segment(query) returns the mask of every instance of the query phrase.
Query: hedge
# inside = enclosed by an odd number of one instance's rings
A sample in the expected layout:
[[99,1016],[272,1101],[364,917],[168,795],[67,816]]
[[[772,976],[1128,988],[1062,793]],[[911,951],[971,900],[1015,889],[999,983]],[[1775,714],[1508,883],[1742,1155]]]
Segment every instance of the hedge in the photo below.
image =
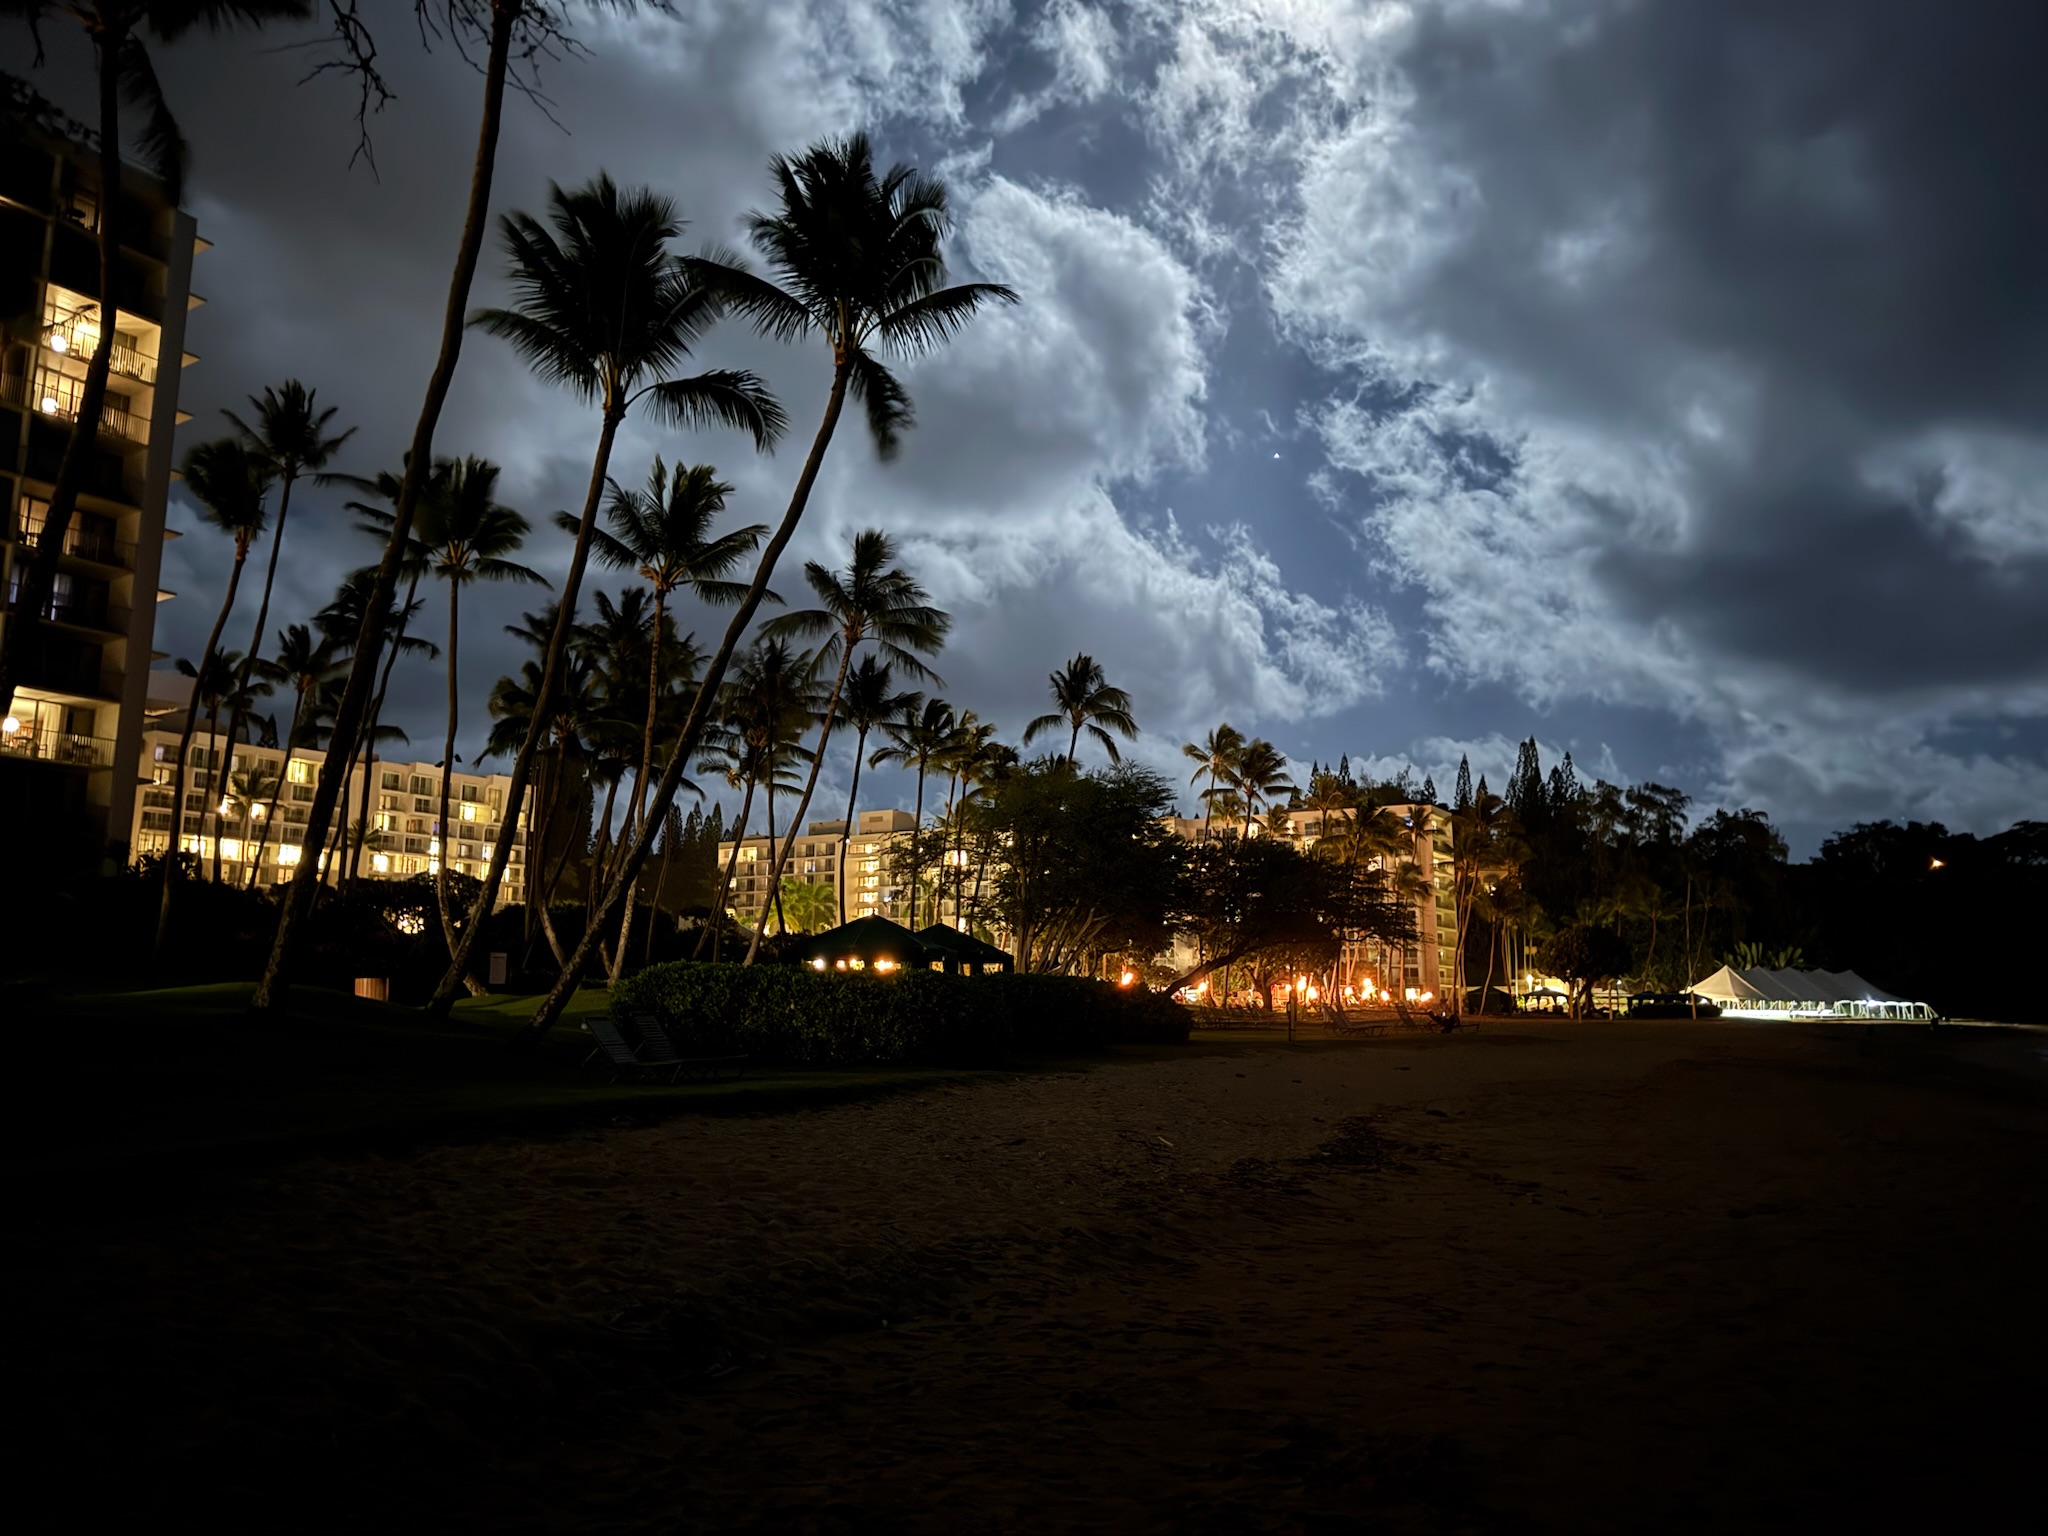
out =
[[1190,1025],[1185,1009],[1159,994],[1084,979],[1029,975],[966,977],[911,970],[890,976],[823,974],[786,965],[754,966],[677,962],[650,967],[623,979],[612,989],[611,1012],[622,1023],[641,1011],[662,1015],[683,1055],[745,1054],[764,1064],[817,1067],[894,1063],[996,1065],[1010,1054],[1093,1049],[1112,1043],[1185,1043]]

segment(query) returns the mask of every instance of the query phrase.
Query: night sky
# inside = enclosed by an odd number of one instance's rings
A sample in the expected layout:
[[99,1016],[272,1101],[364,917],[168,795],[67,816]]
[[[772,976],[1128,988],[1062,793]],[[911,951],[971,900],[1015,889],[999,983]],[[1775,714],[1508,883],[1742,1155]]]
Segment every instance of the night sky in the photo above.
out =
[[[1010,282],[1024,299],[906,374],[920,422],[893,465],[842,430],[779,588],[798,592],[796,559],[837,559],[855,528],[884,525],[957,624],[942,692],[1014,732],[1045,707],[1045,674],[1085,649],[1134,695],[1143,757],[1184,778],[1177,746],[1225,719],[1294,756],[1432,772],[1444,793],[1461,752],[1500,788],[1523,735],[1605,777],[1674,782],[1701,802],[1768,810],[1801,853],[1853,820],[1913,816],[1987,833],[2048,804],[2048,102],[2036,79],[2048,36],[2041,7],[1981,0],[1235,0],[1045,5],[977,0],[678,0],[679,17],[582,17],[589,54],[546,69],[549,111],[515,100],[504,135],[496,207],[540,211],[547,187],[607,171],[674,195],[699,241],[738,242],[740,214],[768,200],[767,157],[865,125],[882,155],[943,172],[955,196],[955,275]],[[373,123],[377,174],[351,161],[353,97],[275,35],[197,39],[158,50],[158,71],[195,151],[188,203],[215,249],[199,257],[181,447],[223,426],[219,408],[296,375],[361,428],[344,468],[396,468],[430,363],[472,150],[479,78],[447,43],[422,53],[404,5],[386,4],[379,39],[398,97]],[[500,461],[503,498],[536,522],[581,503],[596,415],[530,378],[504,343],[472,333],[436,449]],[[612,473],[637,486],[655,453],[719,465],[747,522],[779,516],[827,382],[823,351],[771,346],[728,324],[703,346],[700,363],[763,371],[798,427],[772,459],[732,435],[684,436],[629,423]],[[327,492],[296,502],[276,617],[299,620],[374,551]],[[201,644],[226,572],[225,542],[201,533],[170,545],[157,647],[188,656]],[[480,744],[488,686],[516,657],[497,629],[535,596],[510,587],[465,594],[466,757]],[[438,752],[439,673],[402,671],[400,714],[422,757]],[[53,23],[41,88],[78,112],[83,43]],[[568,540],[546,527],[525,558],[559,572]],[[475,302],[504,293],[494,247]],[[872,806],[909,789],[875,774]]]

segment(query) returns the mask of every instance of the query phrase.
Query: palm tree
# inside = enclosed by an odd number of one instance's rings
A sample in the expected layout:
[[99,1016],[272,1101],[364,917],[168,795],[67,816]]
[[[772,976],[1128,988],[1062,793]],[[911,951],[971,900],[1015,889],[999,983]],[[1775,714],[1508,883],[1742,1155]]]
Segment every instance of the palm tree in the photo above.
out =
[[[769,532],[765,524],[748,525],[713,537],[711,526],[734,490],[708,465],[678,466],[672,483],[665,462],[656,457],[644,492],[627,491],[613,482],[606,514],[613,531],[594,530],[591,544],[600,561],[615,568],[636,570],[653,593],[647,699],[639,759],[620,841],[637,829],[651,784],[657,717],[669,695],[665,682],[664,631],[670,594],[688,590],[710,605],[736,602],[745,596],[745,586],[725,579]],[[631,934],[637,882],[626,893],[622,933]],[[575,522],[564,512],[557,520],[574,532]],[[622,941],[616,959],[621,963],[626,949]],[[690,674],[701,656],[693,655]]]
[[[823,606],[777,617],[762,629],[765,636],[791,635],[823,639],[816,661],[837,667],[820,718],[818,744],[788,834],[777,849],[769,876],[771,888],[777,888],[811,802],[854,654],[860,646],[871,641],[892,666],[922,679],[941,682],[918,657],[938,652],[951,625],[951,616],[930,605],[926,590],[894,562],[898,553],[895,541],[880,529],[865,529],[855,535],[848,566],[842,574],[814,561],[806,563],[805,578]],[[746,962],[752,964],[766,927],[766,907],[758,919]]]
[[890,761],[916,772],[912,838],[913,870],[908,926],[916,927],[918,881],[922,875],[922,800],[926,775],[931,767],[942,759],[955,742],[957,719],[953,707],[942,700],[915,693],[905,695],[899,716],[884,723],[883,730],[891,745],[877,750],[869,759],[870,768]]
[[[255,424],[245,422],[231,411],[222,410],[252,454],[267,466],[278,489],[277,513],[263,588],[250,644],[248,665],[257,665],[267,628],[267,619],[295,483],[302,474],[320,472],[356,432],[352,427],[332,437],[324,436],[338,408],[318,409],[315,391],[306,389],[297,379],[287,379],[281,387],[266,386],[262,398],[248,397]],[[238,722],[231,720],[229,736],[238,735]]]
[[[878,177],[865,134],[819,143],[795,158],[775,157],[769,169],[778,189],[779,211],[747,215],[749,238],[770,269],[764,279],[726,257],[706,257],[695,264],[731,307],[766,334],[791,342],[816,336],[830,349],[833,370],[822,417],[783,516],[761,554],[755,576],[707,667],[706,678],[645,821],[605,899],[615,903],[638,874],[708,715],[711,701],[765,593],[776,563],[797,529],[849,395],[863,406],[871,436],[882,458],[891,458],[914,417],[909,395],[878,354],[910,359],[935,351],[989,301],[1016,302],[1016,295],[1005,286],[979,283],[948,286],[942,245],[950,224],[944,184],[899,164]],[[535,1041],[551,1028],[574,989],[565,978],[545,999],[526,1032]]]
[[[184,457],[183,472],[185,487],[198,504],[201,525],[213,527],[233,539],[234,552],[223,601],[193,674],[205,678],[219,653],[221,637],[233,608],[250,548],[267,523],[266,499],[269,483],[267,467],[241,444],[227,438],[197,445]],[[186,789],[187,757],[200,706],[200,693],[195,685],[180,740],[175,789],[177,824],[181,829]],[[176,860],[164,861],[154,954],[160,964],[167,930],[171,890],[170,869]]]
[[[58,469],[41,532],[0,638],[0,713],[11,707],[24,649],[33,652],[41,642],[40,621],[50,602],[63,545],[91,464],[103,415],[117,332],[112,304],[122,263],[124,148],[162,184],[172,207],[181,200],[187,148],[155,75],[146,36],[168,45],[196,29],[217,31],[246,23],[257,28],[276,19],[303,20],[314,14],[313,0],[73,0],[7,0],[6,15],[26,21],[37,39],[37,65],[42,64],[40,23],[53,14],[79,23],[94,49],[98,132],[98,213],[95,223],[100,305],[71,321],[78,340],[84,341],[88,325],[96,330],[67,444]],[[140,132],[124,138],[120,108],[124,101],[141,115]]]
[[[515,58],[527,61],[550,56],[565,42],[562,7],[549,0],[451,0],[443,12],[449,28],[473,41],[482,34],[482,103],[469,192],[443,314],[438,351],[405,459],[405,474],[393,510],[392,528],[354,646],[351,668],[332,715],[336,750],[329,753],[308,811],[307,844],[317,848],[328,832],[368,710],[421,489],[432,467],[434,438],[459,360],[467,305],[487,227],[506,86]],[[318,888],[319,872],[302,867],[289,887],[271,949],[252,1002],[257,1011],[274,1012],[283,1005],[292,948]],[[381,87],[371,62],[357,52],[366,92]],[[344,20],[337,10],[337,25],[347,43],[354,8]]]
[[252,890],[258,881],[262,853],[271,827],[275,824],[283,783],[289,779],[293,748],[298,744],[300,727],[309,696],[334,677],[338,669],[333,642],[324,636],[316,642],[308,625],[293,625],[279,632],[277,653],[264,664],[272,681],[290,685],[293,692],[293,708],[282,740],[285,753],[284,771],[278,777],[262,820],[256,854],[251,863],[248,885]]
[[230,772],[226,785],[225,802],[241,816],[241,854],[249,863],[251,880],[260,854],[260,847],[252,853],[249,843],[251,829],[257,815],[268,804],[274,804],[281,777],[276,768],[259,761],[248,768]]
[[459,610],[461,589],[479,580],[548,585],[539,573],[506,557],[519,551],[530,526],[520,513],[494,501],[500,468],[486,460],[470,457],[449,466],[441,494],[422,499],[413,534],[425,565],[448,584],[448,628],[445,654],[447,714],[436,830],[440,845],[435,878],[436,900],[444,937],[452,954],[456,941],[448,902],[447,879],[453,835],[449,816],[459,710]]
[[[219,752],[218,742],[224,741],[230,771],[234,760],[234,747],[245,738],[240,722],[258,700],[270,696],[275,684],[266,676],[251,676],[248,661],[237,651],[219,652],[203,678],[207,693],[209,739]],[[230,810],[224,798],[209,796],[204,814],[213,820],[213,847],[210,876],[217,885],[222,878],[221,818]],[[225,708],[231,725],[224,735],[220,729],[220,713]],[[227,775],[216,775],[215,784],[220,784]],[[187,663],[179,665],[193,676]]]
[[849,844],[855,825],[858,785],[868,735],[903,708],[912,695],[895,692],[893,668],[867,653],[847,677],[839,699],[839,710],[842,724],[852,726],[857,734],[845,823],[840,837],[836,862],[838,911],[843,922],[846,911],[846,868]]
[[[781,407],[754,373],[721,369],[683,378],[669,378],[721,312],[716,294],[669,247],[683,227],[672,202],[647,190],[624,190],[602,173],[592,183],[571,193],[551,184],[549,227],[522,212],[505,215],[500,224],[516,298],[513,307],[480,310],[470,323],[511,343],[542,379],[560,384],[600,408],[600,429],[575,543],[561,588],[560,613],[544,662],[529,735],[512,763],[507,803],[519,806],[552,713],[618,429],[641,400],[669,425],[726,426],[746,430],[765,452],[787,425]],[[475,937],[492,907],[510,852],[510,839],[502,839],[494,852],[461,943],[429,1006],[438,1013],[451,1006]]]
[[1284,775],[1288,760],[1269,742],[1262,738],[1253,738],[1243,748],[1229,777],[1230,786],[1241,800],[1244,814],[1244,835],[1249,837],[1253,820],[1260,806],[1272,804],[1280,795],[1292,792],[1296,786]]
[[[763,639],[741,658],[725,691],[721,719],[708,744],[709,756],[699,764],[700,771],[717,773],[743,792],[739,817],[732,830],[734,841],[714,912],[725,913],[756,788],[765,787],[768,793],[770,837],[774,835],[773,799],[778,790],[794,791],[798,786],[788,769],[803,753],[796,740],[808,722],[808,658],[793,657],[783,642]],[[722,946],[723,921],[721,916],[712,940],[712,959],[716,959]]]
[[1131,700],[1124,690],[1108,685],[1102,668],[1089,654],[1077,654],[1063,670],[1050,675],[1049,682],[1057,710],[1034,719],[1026,726],[1022,740],[1027,746],[1036,736],[1066,726],[1070,727],[1070,748],[1064,760],[1071,766],[1075,764],[1079,738],[1084,730],[1104,746],[1113,764],[1121,761],[1112,731],[1128,740],[1136,738],[1137,727],[1131,713]]
[[835,900],[832,885],[822,880],[802,880],[791,884],[781,891],[781,897],[788,924],[788,931],[800,933],[816,932],[833,926],[835,911]]
[[1245,743],[1245,737],[1225,721],[1210,731],[1202,743],[1183,743],[1182,757],[1198,765],[1189,782],[1191,787],[1206,776],[1210,785],[1200,796],[1204,808],[1203,835],[1207,841],[1217,799],[1226,792],[1224,788],[1234,770]]

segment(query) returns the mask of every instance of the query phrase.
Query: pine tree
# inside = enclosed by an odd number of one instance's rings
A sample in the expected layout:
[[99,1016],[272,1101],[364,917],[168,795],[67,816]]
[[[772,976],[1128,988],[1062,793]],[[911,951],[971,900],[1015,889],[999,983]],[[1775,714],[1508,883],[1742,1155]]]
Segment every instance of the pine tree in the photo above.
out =
[[1347,752],[1340,756],[1340,762],[1338,770],[1338,779],[1349,788],[1353,785],[1352,775]]
[[1437,793],[1432,776],[1426,775],[1423,784],[1421,792],[1422,800],[1429,804],[1435,804],[1437,800]]
[[1453,810],[1459,813],[1468,811],[1473,802],[1473,785],[1468,756],[1461,755],[1455,782]]

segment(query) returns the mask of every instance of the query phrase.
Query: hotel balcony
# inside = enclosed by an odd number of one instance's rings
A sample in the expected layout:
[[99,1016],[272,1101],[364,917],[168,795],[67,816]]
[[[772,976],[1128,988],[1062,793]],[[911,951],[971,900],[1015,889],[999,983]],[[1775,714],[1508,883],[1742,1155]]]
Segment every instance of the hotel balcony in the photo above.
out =
[[[42,731],[24,727],[0,735],[0,755],[12,760],[29,759],[88,769],[111,767],[114,744],[110,739],[64,732]],[[17,724],[10,718],[7,724]]]

